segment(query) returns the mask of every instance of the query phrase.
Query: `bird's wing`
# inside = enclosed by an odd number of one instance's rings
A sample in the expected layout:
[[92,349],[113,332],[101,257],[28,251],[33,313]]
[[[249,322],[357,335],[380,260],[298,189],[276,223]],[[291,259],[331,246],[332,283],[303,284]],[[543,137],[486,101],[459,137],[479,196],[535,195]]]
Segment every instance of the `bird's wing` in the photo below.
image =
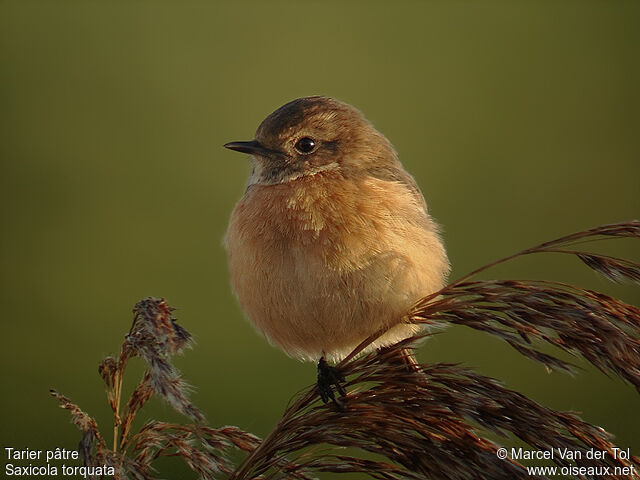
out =
[[425,213],[427,213],[427,207],[426,202],[422,193],[414,178],[398,163],[398,165],[391,165],[375,166],[367,169],[367,174],[380,180],[394,182],[401,184],[411,192],[414,197],[417,204],[422,206]]

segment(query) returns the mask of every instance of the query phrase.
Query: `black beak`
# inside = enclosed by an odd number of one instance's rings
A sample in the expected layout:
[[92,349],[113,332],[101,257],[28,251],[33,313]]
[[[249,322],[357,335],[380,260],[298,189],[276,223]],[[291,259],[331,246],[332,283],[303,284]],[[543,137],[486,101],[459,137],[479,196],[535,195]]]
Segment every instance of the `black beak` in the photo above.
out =
[[243,153],[267,157],[279,152],[272,151],[264,147],[258,142],[255,140],[250,141],[245,141],[231,142],[224,145],[225,148]]

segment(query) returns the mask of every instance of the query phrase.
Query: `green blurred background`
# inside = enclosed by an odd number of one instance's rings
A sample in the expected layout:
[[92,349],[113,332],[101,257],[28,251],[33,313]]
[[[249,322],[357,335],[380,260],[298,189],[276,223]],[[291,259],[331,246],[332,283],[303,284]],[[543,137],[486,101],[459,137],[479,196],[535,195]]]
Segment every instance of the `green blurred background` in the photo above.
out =
[[[131,307],[144,296],[161,296],[178,309],[175,316],[197,338],[197,347],[176,362],[196,390],[192,396],[214,425],[233,424],[263,436],[273,427],[291,395],[314,381],[315,366],[293,361],[258,337],[241,313],[229,289],[222,239],[230,212],[243,191],[250,168],[245,158],[220,146],[229,140],[250,140],[261,119],[286,101],[309,94],[327,94],[357,106],[395,145],[406,168],[414,174],[443,230],[456,277],[492,260],[548,239],[600,224],[640,217],[640,28],[640,4],[636,1],[502,1],[484,2],[55,2],[5,1],[0,4],[1,265],[2,347],[1,446],[74,449],[80,435],[46,391],[54,386],[98,419],[107,435],[111,419],[96,366],[105,355],[116,352],[131,321]],[[576,378],[546,371],[490,337],[454,327],[426,343],[419,352],[423,361],[464,362],[555,409],[582,411],[582,417],[615,433],[619,444],[640,456],[640,399],[634,389],[579,362],[584,371]],[[518,261],[495,270],[485,277],[548,278],[573,282],[640,304],[639,288],[611,285],[574,260],[549,256]],[[141,414],[141,418],[182,419],[156,400]],[[609,253],[639,258],[637,242],[610,243]],[[165,462],[161,472],[169,478],[184,470],[173,462]]]

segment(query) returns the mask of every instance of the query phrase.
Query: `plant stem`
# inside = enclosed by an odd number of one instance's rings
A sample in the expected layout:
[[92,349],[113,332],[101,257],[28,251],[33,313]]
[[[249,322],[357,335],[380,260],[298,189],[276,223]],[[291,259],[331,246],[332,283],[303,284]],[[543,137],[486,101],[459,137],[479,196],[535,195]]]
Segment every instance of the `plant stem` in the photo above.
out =
[[121,369],[123,369],[124,365],[121,365],[116,372],[115,393],[115,405],[114,420],[113,443],[113,451],[117,452],[118,448],[118,444],[117,442],[120,424],[120,418],[119,413],[121,397],[123,373]]
[[246,478],[249,472],[256,467],[260,467],[263,471],[268,469],[268,463],[260,463],[264,461],[265,450],[268,453],[271,448],[271,456],[277,450],[273,444],[277,444],[279,435],[289,421],[304,408],[312,402],[316,394],[315,390],[311,389],[294,403],[287,408],[282,417],[276,426],[260,444],[257,448],[252,451],[234,471],[229,478],[229,480],[242,480]]

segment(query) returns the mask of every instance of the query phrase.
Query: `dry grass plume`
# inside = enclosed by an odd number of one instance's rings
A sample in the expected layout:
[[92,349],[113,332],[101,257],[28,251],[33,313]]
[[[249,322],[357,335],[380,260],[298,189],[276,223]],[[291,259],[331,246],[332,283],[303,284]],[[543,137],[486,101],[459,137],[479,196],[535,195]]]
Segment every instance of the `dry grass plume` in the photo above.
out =
[[[368,338],[338,366],[345,377],[346,397],[339,403],[322,403],[314,385],[291,402],[278,423],[264,440],[234,427],[212,428],[206,425],[203,413],[188,399],[189,387],[170,359],[191,345],[191,335],[173,319],[171,307],[162,299],[147,298],[135,305],[133,324],[117,357],[107,357],[99,366],[114,419],[112,442],[108,445],[95,420],[64,396],[52,391],[82,433],[80,449],[86,466],[107,465],[114,467],[116,479],[156,479],[159,474],[152,465],[160,456],[177,456],[202,479],[252,480],[257,479],[311,479],[324,472],[356,472],[375,479],[532,479],[525,467],[512,460],[501,460],[495,455],[499,445],[485,438],[488,432],[517,437],[534,449],[564,448],[585,453],[591,448],[610,452],[602,460],[554,460],[558,466],[606,468],[627,467],[640,471],[640,458],[614,460],[611,436],[602,429],[584,422],[574,413],[553,411],[487,377],[476,374],[471,369],[451,364],[414,364],[405,353],[414,348],[419,336],[366,355],[359,352],[376,337]],[[584,251],[579,247],[594,239],[627,237],[640,238],[640,221],[598,227],[541,244],[476,270],[417,303],[407,317],[410,322],[432,325],[459,324],[499,337],[525,356],[553,369],[571,370],[571,364],[539,349],[545,343],[589,361],[605,373],[629,382],[640,392],[640,308],[597,292],[553,281],[472,280],[473,276],[495,265],[520,256],[543,253],[574,255],[590,268],[615,281],[628,280],[640,284],[640,265],[631,261]],[[151,396],[156,394],[193,423],[176,424],[152,420],[133,433],[133,419]],[[123,397],[122,382],[127,364],[134,356],[144,359],[148,368],[126,402]],[[579,475],[574,478],[639,478],[634,474],[614,476],[610,474]],[[238,466],[228,459],[231,448],[247,453]]]

